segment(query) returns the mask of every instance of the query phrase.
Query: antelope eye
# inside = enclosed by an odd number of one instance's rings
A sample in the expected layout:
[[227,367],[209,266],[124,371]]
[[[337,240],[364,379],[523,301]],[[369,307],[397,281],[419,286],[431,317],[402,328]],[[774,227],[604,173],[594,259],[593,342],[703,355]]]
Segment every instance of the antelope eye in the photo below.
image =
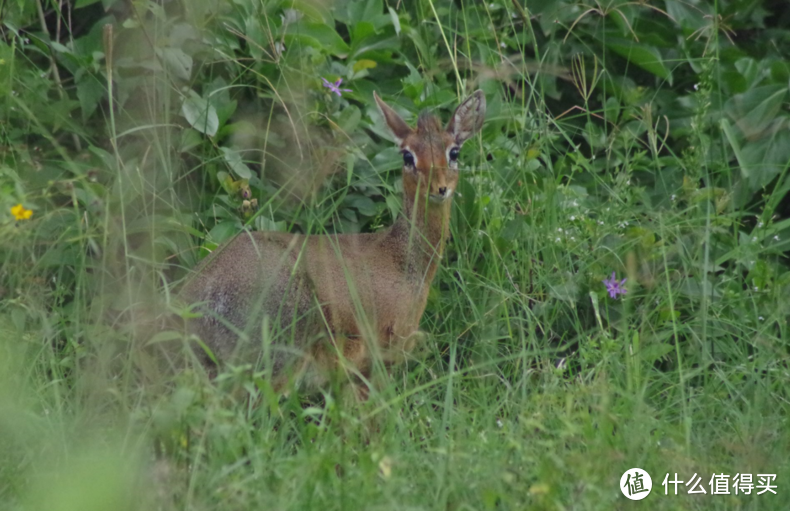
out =
[[460,151],[458,147],[454,147],[450,149],[449,154],[449,158],[451,162],[456,162]]
[[414,167],[415,163],[414,157],[412,153],[408,150],[404,150],[403,153],[403,157],[404,165],[407,167]]

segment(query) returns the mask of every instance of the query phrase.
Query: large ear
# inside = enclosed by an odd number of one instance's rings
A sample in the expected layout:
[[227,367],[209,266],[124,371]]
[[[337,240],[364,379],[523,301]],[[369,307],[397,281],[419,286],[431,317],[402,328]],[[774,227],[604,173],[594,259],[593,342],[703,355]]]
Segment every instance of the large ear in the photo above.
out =
[[457,145],[460,146],[481,128],[485,118],[486,106],[485,94],[480,90],[476,90],[473,94],[457,107],[447,126],[446,131],[454,137]]
[[387,124],[391,132],[395,138],[398,144],[402,143],[412,131],[411,129],[401,117],[379,97],[375,91],[373,94],[379,109],[384,117]]

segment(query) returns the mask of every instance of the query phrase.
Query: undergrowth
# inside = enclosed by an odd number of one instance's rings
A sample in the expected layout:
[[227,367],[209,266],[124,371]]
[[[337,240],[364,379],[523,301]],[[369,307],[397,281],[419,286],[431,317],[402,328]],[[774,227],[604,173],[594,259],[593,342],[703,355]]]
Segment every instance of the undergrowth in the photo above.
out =
[[[232,0],[222,1],[12,0],[0,4],[0,499],[6,509],[626,509],[633,505],[620,492],[620,476],[633,466],[647,470],[654,480],[649,509],[776,509],[790,482],[788,404],[788,209],[790,146],[788,11],[780,2],[743,0],[626,2],[437,2]],[[246,229],[312,233],[369,232],[390,224],[400,209],[400,158],[371,97],[375,90],[412,122],[426,107],[444,115],[477,87],[485,91],[489,112],[481,135],[465,144],[448,248],[421,324],[430,339],[414,362],[396,368],[365,404],[353,403],[334,387],[316,396],[276,396],[266,374],[248,366],[226,367],[212,380],[200,364],[176,360],[187,339],[176,320],[190,313],[174,298],[181,280],[212,248]],[[712,495],[711,475],[776,474],[776,493]],[[688,481],[698,474],[707,495],[664,494],[664,474]],[[604,280],[623,282],[624,294],[609,295]],[[324,86],[342,78],[339,94]]]

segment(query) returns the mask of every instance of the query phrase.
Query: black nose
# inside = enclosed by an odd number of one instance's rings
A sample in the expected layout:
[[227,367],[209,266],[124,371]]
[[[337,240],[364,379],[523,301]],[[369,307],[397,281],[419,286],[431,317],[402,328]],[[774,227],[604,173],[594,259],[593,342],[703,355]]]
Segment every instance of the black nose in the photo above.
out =
[[445,195],[447,188],[445,187],[440,187],[439,190],[439,194],[441,195]]

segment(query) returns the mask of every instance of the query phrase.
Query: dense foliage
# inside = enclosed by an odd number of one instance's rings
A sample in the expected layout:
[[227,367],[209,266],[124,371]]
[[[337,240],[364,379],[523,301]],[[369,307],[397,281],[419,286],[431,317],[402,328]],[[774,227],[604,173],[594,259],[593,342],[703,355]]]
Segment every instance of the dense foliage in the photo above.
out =
[[[790,481],[788,410],[788,320],[790,219],[790,11],[782,0],[541,0],[447,1],[141,0],[8,0],[0,3],[0,432],[0,499],[17,510],[63,502],[62,509],[82,509],[100,502],[143,508],[451,508],[610,509],[623,499],[615,484],[624,470],[636,465],[654,472],[653,509],[773,509],[772,495],[670,499],[660,486],[664,473],[765,472],[779,474],[780,493]],[[162,373],[150,346],[181,343],[183,335],[166,317],[189,314],[171,298],[174,286],[209,250],[245,229],[319,233],[372,231],[389,224],[400,209],[400,159],[371,96],[375,90],[412,121],[423,108],[444,114],[478,87],[486,93],[489,114],[481,136],[465,145],[450,245],[422,323],[432,337],[422,359],[396,371],[389,385],[364,405],[344,406],[329,393],[323,399],[277,398],[261,373],[231,367],[211,383],[200,370]],[[97,496],[78,485],[97,474],[107,480]],[[614,273],[627,292],[611,297],[602,281]],[[138,485],[157,487],[142,503],[125,498]],[[58,471],[60,484],[41,492],[50,470]]]

